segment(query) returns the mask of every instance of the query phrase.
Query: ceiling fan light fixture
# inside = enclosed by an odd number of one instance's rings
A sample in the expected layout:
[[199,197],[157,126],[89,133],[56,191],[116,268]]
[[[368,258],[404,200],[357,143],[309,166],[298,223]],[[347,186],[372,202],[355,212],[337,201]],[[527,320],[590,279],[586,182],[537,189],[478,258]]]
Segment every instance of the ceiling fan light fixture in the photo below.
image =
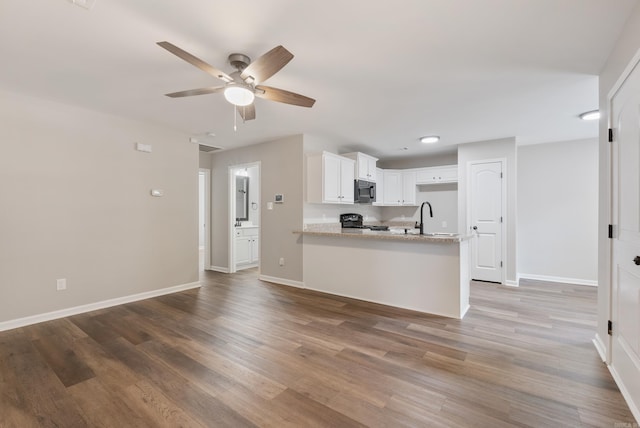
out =
[[438,136],[423,136],[425,137],[421,137],[420,140],[422,143],[429,144],[438,142],[440,139],[440,137]]
[[252,90],[246,87],[239,85],[228,85],[224,90],[224,96],[227,101],[236,106],[247,106],[253,103],[255,96]]

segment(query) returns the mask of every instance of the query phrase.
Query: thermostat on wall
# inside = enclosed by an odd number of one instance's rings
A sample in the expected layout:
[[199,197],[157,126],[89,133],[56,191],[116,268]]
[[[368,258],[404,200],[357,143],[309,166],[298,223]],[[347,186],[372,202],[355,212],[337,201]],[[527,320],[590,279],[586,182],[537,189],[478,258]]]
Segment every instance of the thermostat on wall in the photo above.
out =
[[275,194],[274,202],[277,203],[283,203],[284,197],[283,199],[283,194]]

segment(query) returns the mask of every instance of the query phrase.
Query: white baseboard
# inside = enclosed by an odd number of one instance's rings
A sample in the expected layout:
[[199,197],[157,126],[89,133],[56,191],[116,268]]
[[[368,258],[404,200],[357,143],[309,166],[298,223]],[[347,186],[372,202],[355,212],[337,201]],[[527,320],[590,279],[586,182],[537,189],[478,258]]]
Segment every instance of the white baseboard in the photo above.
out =
[[210,265],[208,268],[208,270],[210,270],[223,273],[229,273],[229,268],[225,267],[216,266]]
[[608,368],[614,380],[627,404],[630,410],[636,421],[636,425],[629,425],[632,426],[638,426],[637,424],[640,424],[640,403],[636,403],[633,396],[630,394],[622,380],[622,379],[616,371],[611,365],[607,365]]
[[594,337],[593,341],[592,341],[602,361],[606,363],[607,359],[606,354],[606,349],[605,345],[600,336],[596,333],[595,337]]
[[38,323],[66,317],[83,313],[147,299],[154,297],[165,295],[200,287],[200,282],[194,282],[151,291],[111,299],[79,306],[64,309],[36,315],[0,322],[0,331],[4,331]]
[[516,281],[506,280],[504,284],[506,286],[515,287],[519,287],[519,281]]
[[263,275],[259,275],[259,280],[284,285],[290,286],[298,288],[305,288],[304,283],[301,281],[296,281],[287,279]]
[[576,278],[562,277],[541,275],[521,273],[518,274],[519,278],[524,279],[540,280],[542,281],[562,283],[591,286],[598,286],[597,280],[589,280]]

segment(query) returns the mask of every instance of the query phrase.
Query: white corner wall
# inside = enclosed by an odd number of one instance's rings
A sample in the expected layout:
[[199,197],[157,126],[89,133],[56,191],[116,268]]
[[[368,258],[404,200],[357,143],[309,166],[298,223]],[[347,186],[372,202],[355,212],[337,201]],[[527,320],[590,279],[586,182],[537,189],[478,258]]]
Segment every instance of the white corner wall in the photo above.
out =
[[578,284],[597,285],[597,231],[598,209],[598,140],[594,139],[569,141],[523,146],[518,146],[517,159],[518,168],[517,175],[517,200],[518,271],[520,277]]
[[[188,136],[158,125],[135,121],[76,107],[0,90],[0,201],[0,323],[62,311],[135,295],[139,296],[198,282],[198,146],[188,142]],[[135,151],[135,142],[153,145],[153,153]],[[56,292],[56,279],[67,278],[67,290]],[[164,190],[164,197],[151,197],[151,188]]]

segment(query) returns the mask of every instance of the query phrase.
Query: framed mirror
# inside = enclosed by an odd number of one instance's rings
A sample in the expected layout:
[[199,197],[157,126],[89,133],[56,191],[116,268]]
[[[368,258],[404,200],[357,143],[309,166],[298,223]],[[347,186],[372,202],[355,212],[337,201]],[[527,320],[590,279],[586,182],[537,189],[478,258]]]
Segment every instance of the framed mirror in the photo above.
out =
[[236,196],[235,200],[236,206],[236,221],[248,221],[249,213],[249,176],[235,176],[236,184]]

